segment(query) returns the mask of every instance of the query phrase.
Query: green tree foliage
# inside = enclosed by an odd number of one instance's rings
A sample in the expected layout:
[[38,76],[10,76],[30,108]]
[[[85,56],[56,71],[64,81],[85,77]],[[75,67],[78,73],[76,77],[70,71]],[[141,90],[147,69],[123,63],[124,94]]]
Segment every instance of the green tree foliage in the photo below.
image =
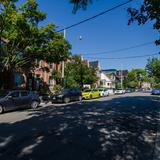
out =
[[67,64],[66,63],[65,70],[65,87],[77,87],[82,88],[83,86],[83,84],[91,84],[91,85],[95,83],[97,79],[96,71],[93,69],[89,67],[85,64],[82,62],[84,61],[82,61],[80,56],[73,56]]
[[127,79],[126,77],[124,81],[124,86],[127,88],[140,88],[140,83],[143,82],[151,82],[151,77],[150,79],[146,71],[147,70],[142,69],[134,69],[130,71],[129,71]]
[[[12,75],[7,72],[12,73],[16,70],[24,70],[34,68],[34,62],[36,58],[41,59],[51,63],[54,62],[58,63],[63,60],[67,59],[67,58],[70,53],[69,51],[71,47],[69,43],[64,39],[62,34],[55,32],[56,27],[54,24],[50,23],[44,26],[38,24],[46,19],[46,14],[38,9],[38,5],[36,0],[26,0],[26,2],[17,8],[15,4],[16,0],[0,0],[0,52],[1,70],[3,74]],[[3,76],[6,78],[10,78]]]
[[[130,15],[129,24],[135,21],[137,21],[139,25],[145,24],[146,22],[151,21],[153,22],[153,29],[157,29],[155,30],[160,31],[160,0],[144,0],[142,4],[139,9],[132,8],[128,8],[128,11]],[[157,39],[156,42],[157,46],[158,45],[160,44],[160,39]]]
[[77,10],[81,8],[84,9],[86,9],[88,5],[88,4],[92,2],[92,0],[70,0],[70,3],[74,5],[73,9],[73,13],[76,13]]
[[52,73],[52,78],[55,79],[57,85],[58,84],[59,84],[61,80],[61,72],[57,70],[53,70]]
[[152,58],[148,59],[148,62],[146,66],[146,69],[149,75],[149,76],[153,78],[153,82],[155,82],[154,85],[155,86],[159,86],[160,88],[160,59],[156,58]]

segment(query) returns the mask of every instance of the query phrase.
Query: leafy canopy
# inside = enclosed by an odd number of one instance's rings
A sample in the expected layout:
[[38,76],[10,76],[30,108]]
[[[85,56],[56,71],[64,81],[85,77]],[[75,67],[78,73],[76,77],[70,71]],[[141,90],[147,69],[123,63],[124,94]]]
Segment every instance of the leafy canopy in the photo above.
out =
[[88,66],[82,61],[80,56],[73,56],[67,64],[66,63],[65,70],[65,87],[77,87],[82,88],[83,86],[83,84],[94,84],[96,82],[97,78],[96,71]]
[[132,70],[128,72],[128,74],[127,78],[124,79],[124,87],[127,88],[138,88],[140,87],[140,83],[143,82],[151,82],[151,77],[150,79],[145,69],[141,69],[141,68],[139,69],[132,69]]
[[46,14],[39,10],[36,0],[28,0],[18,8],[15,4],[16,0],[7,0],[3,1],[1,0],[0,3],[0,53],[1,65],[4,70],[22,69],[30,66],[35,67],[31,63],[37,58],[44,60],[48,62],[54,62],[58,63],[61,61],[66,59],[70,53],[69,51],[71,47],[69,43],[64,39],[62,33],[55,33],[56,25],[52,23],[47,24],[43,26],[39,23],[46,19]]
[[[156,31],[160,31],[160,0],[144,0],[144,1],[140,7],[139,9],[132,8],[128,8],[128,11],[130,15],[129,24],[134,23],[132,22],[137,21],[138,23],[138,25],[142,25],[149,21],[151,21],[153,24],[153,29],[158,30]],[[156,42],[157,46],[158,45],[160,44],[160,39],[157,39]]]
[[155,82],[155,85],[159,85],[160,87],[160,59],[156,58],[152,58],[148,59],[148,62],[146,66],[146,69],[150,77],[154,77],[153,78]]

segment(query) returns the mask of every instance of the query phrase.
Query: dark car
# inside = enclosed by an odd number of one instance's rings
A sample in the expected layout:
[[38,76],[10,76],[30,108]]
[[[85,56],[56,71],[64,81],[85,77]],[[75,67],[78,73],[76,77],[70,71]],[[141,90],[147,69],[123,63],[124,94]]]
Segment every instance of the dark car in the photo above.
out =
[[65,89],[61,91],[58,93],[54,94],[51,98],[52,103],[57,102],[62,102],[69,103],[71,101],[81,101],[82,99],[82,94],[80,90],[76,88],[67,88],[69,89]]
[[51,98],[51,94],[46,94],[48,93],[44,94],[39,94],[40,101],[43,103],[47,103],[50,102]]
[[2,112],[23,108],[33,108],[33,109],[37,108],[40,102],[39,97],[38,95],[30,91],[23,91],[19,90],[15,90],[13,91],[9,91],[1,92],[0,95],[0,113],[4,113]]
[[160,95],[160,89],[153,89],[151,93],[153,95]]

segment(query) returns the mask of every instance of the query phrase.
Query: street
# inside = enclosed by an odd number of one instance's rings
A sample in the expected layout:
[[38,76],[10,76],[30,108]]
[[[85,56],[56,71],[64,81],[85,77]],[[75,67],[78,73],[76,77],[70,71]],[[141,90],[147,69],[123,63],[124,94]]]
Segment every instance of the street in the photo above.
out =
[[152,96],[148,93],[130,93],[123,95],[118,95],[81,102],[75,102],[68,104],[49,104],[46,106],[41,107],[36,110],[24,110],[5,113],[0,116],[0,160],[15,160],[19,159],[28,160],[150,160],[155,159],[155,149],[157,136],[157,132],[159,128],[160,116],[159,112],[160,102],[160,97],[156,96]]

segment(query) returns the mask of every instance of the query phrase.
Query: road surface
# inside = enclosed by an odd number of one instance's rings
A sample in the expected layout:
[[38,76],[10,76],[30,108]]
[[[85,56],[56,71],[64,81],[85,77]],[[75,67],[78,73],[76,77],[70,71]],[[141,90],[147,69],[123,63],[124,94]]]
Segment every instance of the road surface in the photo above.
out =
[[158,153],[156,149],[159,129],[160,116],[159,112],[160,104],[160,97],[151,96],[147,93],[132,93],[123,95],[108,97],[88,101],[72,103],[65,105],[58,104],[56,105],[49,104],[36,110],[27,110],[11,112],[0,115],[0,159],[3,160],[148,160],[157,159],[156,154]]

